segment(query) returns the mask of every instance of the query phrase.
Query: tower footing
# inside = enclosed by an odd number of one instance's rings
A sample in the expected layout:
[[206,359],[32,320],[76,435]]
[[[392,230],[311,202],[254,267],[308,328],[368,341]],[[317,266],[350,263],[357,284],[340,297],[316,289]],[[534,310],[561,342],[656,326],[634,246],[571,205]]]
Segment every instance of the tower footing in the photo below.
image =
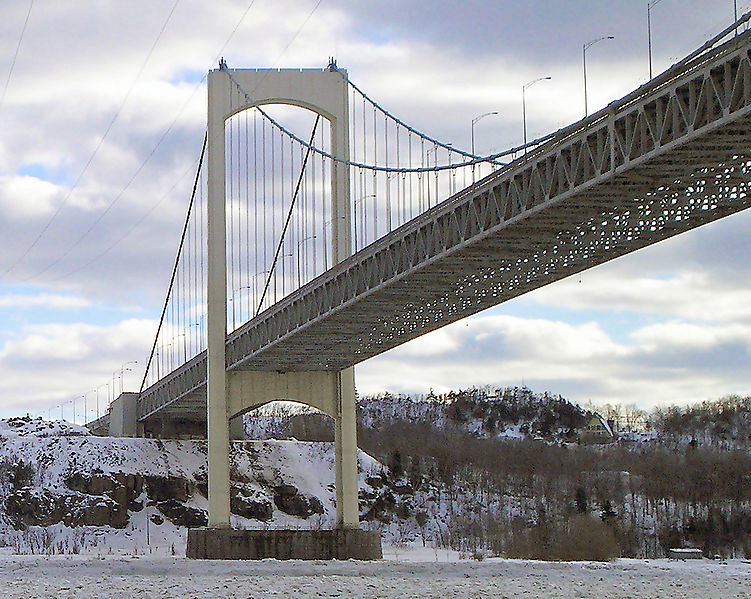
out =
[[344,559],[369,560],[383,559],[380,535],[377,531],[365,531],[357,529],[311,530],[255,530],[208,528],[188,529],[187,547],[186,556],[193,559],[252,560],[269,558],[280,559],[321,560]]

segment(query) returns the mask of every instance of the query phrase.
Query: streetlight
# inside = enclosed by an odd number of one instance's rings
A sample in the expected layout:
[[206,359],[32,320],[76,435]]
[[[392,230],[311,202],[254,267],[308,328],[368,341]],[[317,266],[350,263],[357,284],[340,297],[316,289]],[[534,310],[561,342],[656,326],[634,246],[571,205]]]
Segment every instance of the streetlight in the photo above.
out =
[[[245,286],[237,287],[233,289],[231,295],[227,299],[228,302],[232,302],[232,328],[234,329],[236,325],[236,313],[238,309],[240,312],[240,317],[242,317],[242,296],[240,293],[240,307],[236,308],[238,302],[235,302],[235,298],[237,293],[243,290],[251,290],[250,284]],[[250,293],[248,293],[248,312],[250,315]],[[200,324],[199,322],[194,324]],[[193,326],[192,324],[189,326]],[[187,353],[186,356],[187,359]]]
[[260,271],[255,273],[252,278],[253,282],[253,291],[254,299],[256,299],[258,295],[257,282],[257,277],[261,275],[267,274],[271,271],[267,269],[267,270]]
[[107,387],[107,395],[109,399],[109,393],[110,383],[108,382],[98,386],[94,391],[96,395],[97,419],[101,418],[100,417],[99,390],[99,389],[105,386]]
[[87,400],[88,394],[93,392],[92,390],[88,390],[83,396],[84,400],[85,412],[86,413],[84,425],[88,424],[88,402]]
[[122,364],[119,369],[113,372],[112,381],[113,387],[112,394],[114,400],[115,388],[115,376],[119,370],[120,376],[120,387],[119,391],[121,395],[123,392],[123,377],[125,371],[132,371],[132,369],[128,366],[139,363],[136,359]]
[[486,117],[492,115],[497,115],[500,113],[497,111],[490,111],[492,112],[487,112],[480,115],[472,119],[471,124],[471,152],[474,157],[475,154],[475,144],[474,127],[477,122]]
[[527,89],[536,83],[540,81],[546,80],[550,80],[552,78],[550,76],[546,76],[535,79],[523,85],[522,91],[523,93],[523,130],[524,152],[525,156],[527,152],[526,144],[527,146],[527,138],[526,115],[526,99],[525,95]]
[[652,48],[651,25],[651,9],[663,0],[649,0],[647,4],[647,13],[648,35],[648,46],[649,68],[649,79],[651,80],[653,76],[652,65]]
[[[317,235],[313,234],[297,242],[297,267],[298,287],[302,286],[301,285],[301,261],[300,257],[301,251],[300,245],[310,240],[313,240],[317,238]],[[356,232],[356,213],[355,215],[355,234]],[[357,245],[356,238],[355,240],[355,248]],[[356,207],[357,202],[355,202]],[[305,249],[305,246],[302,247]]]
[[[475,155],[475,141],[474,128],[476,123],[482,119],[488,116],[493,115],[499,115],[498,111],[490,111],[482,114],[472,119],[471,124],[471,152],[474,159]],[[473,162],[472,167],[472,178],[473,184],[475,179],[475,165]]]
[[584,85],[584,107],[585,109],[584,114],[585,118],[588,114],[587,93],[587,81],[586,58],[586,52],[588,48],[601,41],[609,39],[610,40],[614,39],[614,36],[604,36],[583,44],[583,63]]

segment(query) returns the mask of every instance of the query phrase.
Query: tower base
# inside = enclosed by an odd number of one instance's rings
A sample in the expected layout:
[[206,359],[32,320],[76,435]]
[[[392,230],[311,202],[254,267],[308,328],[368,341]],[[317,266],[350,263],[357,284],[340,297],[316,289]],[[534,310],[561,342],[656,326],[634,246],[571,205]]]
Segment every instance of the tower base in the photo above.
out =
[[198,528],[188,530],[187,547],[186,556],[193,559],[252,560],[268,558],[281,559],[320,560],[345,559],[368,560],[383,559],[380,535],[377,531],[365,531],[357,529],[313,530],[259,530]]

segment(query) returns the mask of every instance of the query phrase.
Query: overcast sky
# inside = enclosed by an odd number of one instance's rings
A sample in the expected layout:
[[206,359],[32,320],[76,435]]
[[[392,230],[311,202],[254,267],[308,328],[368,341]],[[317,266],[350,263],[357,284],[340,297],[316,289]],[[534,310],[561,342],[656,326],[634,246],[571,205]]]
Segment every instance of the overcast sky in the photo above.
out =
[[[333,55],[355,83],[399,118],[449,143],[469,148],[471,118],[490,110],[501,113],[476,125],[476,151],[487,154],[521,143],[521,86],[536,77],[553,78],[531,89],[526,103],[530,139],[580,119],[583,111],[581,44],[605,35],[616,36],[588,50],[589,107],[595,110],[647,80],[646,0],[481,1],[237,0],[68,0],[4,1],[0,36],[0,416],[44,412],[54,406],[103,386],[125,364],[124,387],[137,391],[177,245],[205,125],[206,91],[202,79],[223,55],[231,67],[323,67]],[[357,382],[360,393],[443,391],[477,385],[525,385],[577,401],[636,403],[644,407],[697,401],[750,391],[751,317],[749,214],[741,213],[529,294],[400,347],[357,367]],[[733,0],[662,0],[652,9],[654,69],[658,73],[732,22]],[[739,14],[749,9],[749,2],[738,1]]]

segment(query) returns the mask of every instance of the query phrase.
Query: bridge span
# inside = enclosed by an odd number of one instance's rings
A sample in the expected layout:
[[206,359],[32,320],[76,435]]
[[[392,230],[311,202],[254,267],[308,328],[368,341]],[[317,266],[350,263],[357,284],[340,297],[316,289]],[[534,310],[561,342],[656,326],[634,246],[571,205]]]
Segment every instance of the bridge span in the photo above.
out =
[[[563,278],[744,209],[748,207],[751,115],[751,32],[746,32],[719,46],[702,49],[643,86],[600,111],[556,133],[550,139],[347,258],[230,333],[225,341],[228,371],[289,372],[340,371],[433,330]],[[138,421],[176,417],[206,419],[206,355],[204,351],[144,390],[137,404]]]

